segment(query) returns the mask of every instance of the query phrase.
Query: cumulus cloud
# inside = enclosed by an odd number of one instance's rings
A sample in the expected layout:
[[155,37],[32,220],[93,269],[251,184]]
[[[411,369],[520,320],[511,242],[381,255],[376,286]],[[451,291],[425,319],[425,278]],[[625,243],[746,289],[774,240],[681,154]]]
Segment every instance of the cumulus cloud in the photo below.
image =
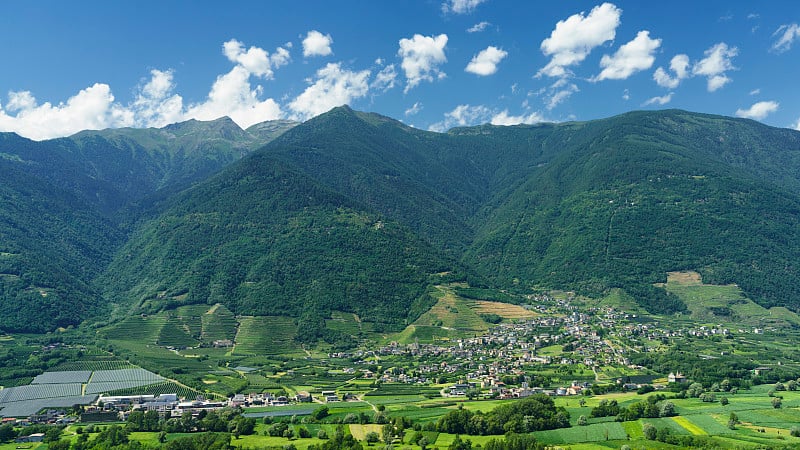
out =
[[768,115],[778,110],[779,106],[779,103],[774,101],[762,101],[754,104],[749,109],[737,109],[735,114],[737,117],[746,118],[757,120],[763,120]]
[[800,118],[798,118],[798,119],[792,127],[794,129],[800,131]]
[[507,52],[494,46],[490,46],[475,55],[465,69],[465,71],[481,76],[486,76],[491,75],[497,72],[497,65],[507,56]]
[[626,101],[628,101],[630,98],[630,93],[628,89],[625,89],[623,92],[622,99]]
[[587,16],[583,12],[571,16],[565,20],[559,21],[549,37],[542,41],[541,50],[545,56],[552,57],[549,63],[537,72],[537,77],[544,75],[552,77],[560,77],[569,74],[568,67],[578,64],[584,60],[594,48],[615,38],[616,29],[620,23],[621,10],[611,3],[605,3],[593,8]]
[[433,124],[428,128],[432,131],[443,132],[456,126],[469,126],[483,123],[487,123],[490,119],[492,114],[490,109],[482,105],[473,106],[464,104],[458,106],[450,112],[446,113],[443,121]]
[[774,52],[781,53],[789,50],[794,42],[800,38],[800,25],[793,23],[782,25],[773,33],[773,37],[778,36],[778,38],[771,47]]
[[472,33],[481,32],[485,30],[491,24],[485,20],[474,25],[465,31],[469,32],[467,33]]
[[737,47],[730,47],[724,42],[715,45],[705,51],[705,57],[694,65],[692,71],[692,75],[698,75],[707,77],[707,88],[709,92],[713,92],[719,89],[731,81],[725,72],[735,69],[732,62],[732,58],[739,54]]
[[182,97],[175,93],[174,73],[170,70],[151,70],[150,77],[139,84],[131,102],[127,104],[116,102],[109,85],[102,83],[96,83],[57,105],[47,102],[40,104],[30,91],[11,92],[4,110],[0,104],[0,131],[14,131],[26,137],[39,140],[70,135],[85,129],[100,129],[126,126],[145,127],[157,127],[187,119],[212,120],[227,115],[243,128],[259,122],[283,117],[284,113],[276,101],[270,98],[262,99],[264,87],[251,85],[251,77],[272,79],[275,69],[288,63],[290,59],[288,50],[279,47],[272,55],[258,47],[247,48],[239,41],[233,39],[223,43],[223,53],[234,65],[230,72],[218,76],[212,85],[207,98],[201,102],[185,105]]
[[30,91],[10,92],[5,111],[0,106],[0,131],[13,131],[23,136],[37,140],[70,135],[85,129],[101,129],[113,126],[125,126],[134,124],[132,114],[116,103],[110,88],[107,84],[97,83],[92,86],[82,90],[65,102],[54,105],[48,102],[39,104]]
[[440,80],[447,75],[439,70],[439,66],[447,61],[444,50],[449,37],[444,33],[437,36],[423,36],[417,33],[410,39],[404,38],[400,40],[398,54],[402,59],[401,67],[404,71],[407,81],[405,91],[406,93],[423,81],[433,81],[435,77]]
[[384,67],[376,76],[371,86],[374,89],[385,92],[395,87],[396,83],[397,75],[394,64],[392,64]]
[[163,71],[152,69],[150,80],[141,87],[130,108],[133,117],[126,121],[136,124],[141,124],[152,127],[160,127],[183,120],[183,99],[179,94],[171,94],[175,87],[172,70]]
[[674,93],[671,92],[663,96],[659,96],[653,97],[645,101],[641,106],[647,106],[656,104],[659,105],[664,105],[670,102]]
[[478,5],[482,3],[487,0],[449,0],[442,3],[442,10],[445,14],[449,13],[458,14],[464,14],[472,12]]
[[369,90],[369,82],[370,71],[366,70],[355,72],[344,69],[337,63],[330,63],[316,72],[316,80],[301,94],[287,105],[293,112],[292,118],[299,120],[305,120],[328,111],[335,107],[350,103],[354,100],[365,96]]
[[682,80],[689,77],[689,73],[688,70],[690,62],[688,56],[684,54],[678,54],[671,59],[670,68],[674,75],[670,75],[666,70],[661,67],[657,68],[653,75],[653,78],[659,86],[671,89],[676,88]]
[[608,79],[616,79],[614,80],[626,79],[636,72],[649,69],[653,64],[655,60],[654,53],[661,45],[661,39],[651,39],[649,36],[649,31],[640,31],[634,39],[623,45],[612,55],[604,55],[600,61],[600,65],[604,70],[592,80],[597,81]]
[[253,46],[246,50],[243,44],[235,39],[231,39],[223,44],[223,52],[228,59],[253,75],[268,79],[272,79],[274,74],[273,69],[288,64],[290,59],[288,50],[279,46],[275,53],[271,55],[263,49]]
[[508,110],[504,110],[499,113],[494,115],[491,120],[491,124],[496,125],[506,126],[522,124],[533,124],[545,121],[544,117],[537,112],[526,115],[519,115],[517,116],[509,115]]
[[302,42],[304,57],[321,56],[326,56],[332,54],[331,43],[332,45],[333,40],[330,34],[323,35],[322,33],[316,30],[310,30]]
[[405,110],[405,114],[406,116],[410,116],[415,115],[421,111],[423,107],[421,103],[419,102],[415,102],[413,106]]

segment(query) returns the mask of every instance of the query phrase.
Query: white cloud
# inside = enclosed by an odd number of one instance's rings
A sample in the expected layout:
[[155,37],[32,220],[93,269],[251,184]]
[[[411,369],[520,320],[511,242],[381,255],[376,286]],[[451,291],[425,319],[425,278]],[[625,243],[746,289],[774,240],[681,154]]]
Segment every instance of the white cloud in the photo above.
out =
[[653,78],[659,86],[671,89],[676,88],[682,80],[689,77],[688,69],[689,65],[689,57],[684,54],[678,54],[671,59],[670,68],[675,75],[671,76],[668,72],[661,67],[657,68],[653,75]]
[[753,96],[758,95],[761,93],[761,90],[758,88],[749,92],[749,95]]
[[304,57],[321,56],[326,56],[332,53],[331,45],[333,41],[330,34],[323,35],[322,33],[316,30],[312,30],[308,32],[306,37],[302,41]]
[[493,116],[491,120],[491,125],[497,125],[506,126],[522,124],[533,124],[545,121],[544,117],[536,111],[528,115],[511,116],[506,109],[503,111]]
[[641,106],[647,106],[655,104],[660,105],[664,105],[670,102],[674,93],[671,92],[663,96],[653,97],[645,101]]
[[394,64],[390,64],[392,65],[385,66],[376,76],[371,86],[374,89],[379,90],[384,92],[389,90],[395,87],[396,83],[397,75]]
[[696,63],[693,67],[692,71],[693,75],[707,76],[707,86],[709,92],[714,92],[732,80],[725,75],[725,71],[736,70],[732,63],[732,58],[738,54],[738,49],[735,47],[730,47],[724,43],[719,43],[704,51],[705,58]]
[[183,120],[183,99],[179,94],[171,94],[175,87],[173,80],[173,74],[172,70],[162,71],[154,69],[151,73],[151,79],[141,87],[139,92],[130,108],[133,115],[130,122],[150,127],[160,127]]
[[469,32],[467,33],[472,33],[481,32],[485,30],[491,24],[485,20],[474,25],[465,31]]
[[421,103],[419,102],[415,102],[413,106],[405,110],[405,116],[410,116],[415,115],[421,111],[423,107]]
[[661,45],[661,39],[651,39],[649,36],[649,31],[640,31],[634,39],[620,47],[612,56],[608,55],[603,55],[600,65],[603,69],[599,75],[592,80],[599,81],[606,79],[626,79],[636,72],[648,69],[652,66],[655,60],[654,53]]
[[626,101],[628,101],[630,98],[630,93],[628,89],[625,89],[623,92],[622,99]]
[[791,47],[794,41],[800,39],[800,26],[796,22],[791,24],[786,24],[782,25],[773,33],[773,37],[779,35],[780,35],[777,41],[772,46],[772,50],[778,53],[788,51]]
[[292,117],[298,120],[305,120],[328,111],[335,107],[350,103],[354,100],[364,96],[368,93],[370,70],[355,72],[342,69],[339,63],[330,63],[316,72],[317,80],[287,106],[294,112]]
[[492,46],[490,46],[475,55],[465,69],[465,71],[481,76],[486,76],[491,75],[497,72],[497,65],[509,54],[505,51]]
[[482,3],[487,0],[447,0],[442,5],[442,11],[445,13],[464,14],[472,12],[478,5]]
[[70,135],[85,129],[100,129],[126,126],[145,127],[157,127],[187,119],[212,120],[227,115],[243,128],[262,121],[281,118],[285,115],[276,101],[270,98],[262,99],[263,87],[251,85],[250,80],[253,76],[271,80],[276,68],[288,64],[290,58],[288,50],[280,47],[271,55],[263,49],[256,47],[245,48],[239,41],[233,39],[223,43],[223,53],[234,65],[230,72],[218,76],[204,101],[184,106],[183,97],[175,93],[174,73],[170,70],[151,70],[149,79],[143,80],[135,92],[133,101],[126,105],[116,102],[109,85],[102,83],[96,83],[73,96],[65,102],[56,105],[46,102],[40,105],[29,91],[9,92],[9,100],[4,110],[0,104],[0,131],[13,131],[33,139],[46,139]]
[[621,10],[611,3],[605,3],[593,8],[587,17],[583,12],[571,16],[565,20],[559,21],[549,37],[542,41],[541,50],[545,56],[552,56],[550,62],[538,72],[537,76],[547,75],[553,77],[560,77],[568,74],[568,67],[578,64],[584,60],[594,48],[606,42],[614,39],[616,30],[620,23]]
[[762,101],[754,104],[749,109],[737,109],[736,114],[737,117],[747,118],[757,120],[763,120],[768,115],[778,110],[779,106],[779,103],[774,101]]
[[273,55],[260,48],[252,46],[245,51],[243,44],[235,39],[231,39],[223,44],[223,52],[230,61],[247,70],[250,74],[268,79],[272,79],[274,75],[273,69],[288,64],[290,58],[288,50],[278,47]]
[[800,118],[798,118],[797,123],[796,121],[794,125],[792,125],[793,130],[794,129],[800,131]]
[[245,67],[238,65],[228,73],[219,76],[213,84],[206,100],[189,106],[184,117],[202,120],[213,120],[223,116],[228,116],[240,126],[244,128],[263,121],[281,118],[283,114],[278,104],[273,99],[259,100],[264,90],[261,86],[252,87],[249,81],[251,74]]
[[447,34],[441,34],[434,37],[416,34],[410,39],[404,38],[400,40],[398,54],[402,59],[401,65],[407,79],[407,84],[404,92],[407,92],[424,80],[433,82],[434,78],[441,79],[445,77],[445,73],[439,70],[439,66],[447,61],[444,50],[448,40]]
[[[70,135],[85,129],[102,129],[114,126],[132,125],[132,115],[115,103],[110,87],[106,84],[97,83],[92,86],[82,90],[65,102],[54,106],[48,102],[39,105],[36,99],[29,91],[9,92],[9,101],[5,111],[0,106],[0,130],[16,132],[21,135],[32,139],[39,140]],[[15,114],[9,116],[8,112]]]
[[434,124],[428,128],[432,131],[443,132],[456,126],[468,126],[486,123],[491,119],[491,111],[486,107],[481,105],[473,106],[465,104],[459,105],[453,110],[445,114],[444,120]]

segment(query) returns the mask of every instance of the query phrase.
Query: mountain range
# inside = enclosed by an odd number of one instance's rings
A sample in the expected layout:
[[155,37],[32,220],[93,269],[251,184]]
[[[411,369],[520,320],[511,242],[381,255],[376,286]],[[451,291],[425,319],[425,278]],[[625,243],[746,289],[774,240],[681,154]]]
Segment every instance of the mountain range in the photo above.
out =
[[800,132],[769,127],[754,121],[673,110],[631,113],[589,122],[456,128],[442,134],[415,129],[385,116],[355,111],[345,105],[300,124],[286,121],[266,122],[243,130],[227,117],[209,122],[188,121],[158,129],[124,129],[82,132],[68,138],[34,142],[8,132],[0,137],[0,330],[39,333],[91,321],[104,321],[191,304],[223,304],[237,315],[287,315],[298,319],[300,340],[326,339],[325,319],[334,311],[353,312],[377,330],[398,330],[433,305],[430,286],[454,281],[524,293],[537,289],[570,289],[595,298],[619,287],[650,312],[667,314],[686,310],[680,299],[655,286],[671,271],[693,270],[711,284],[738,284],[746,295],[764,306],[800,306]]

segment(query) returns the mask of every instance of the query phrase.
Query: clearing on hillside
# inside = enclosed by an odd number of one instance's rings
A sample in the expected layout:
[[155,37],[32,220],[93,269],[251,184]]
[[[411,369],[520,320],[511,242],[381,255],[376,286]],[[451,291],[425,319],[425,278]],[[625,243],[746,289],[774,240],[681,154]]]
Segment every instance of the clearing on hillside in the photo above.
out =
[[469,306],[474,311],[479,314],[496,314],[505,319],[524,319],[536,317],[536,313],[521,306],[507,303],[479,300],[465,300],[465,304]]

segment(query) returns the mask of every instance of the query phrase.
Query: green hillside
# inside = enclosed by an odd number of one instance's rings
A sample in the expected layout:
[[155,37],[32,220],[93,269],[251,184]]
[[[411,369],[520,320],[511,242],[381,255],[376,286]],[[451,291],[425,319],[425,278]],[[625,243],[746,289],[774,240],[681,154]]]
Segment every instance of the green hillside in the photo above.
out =
[[[398,332],[425,314],[438,300],[425,293],[434,285],[457,280],[476,288],[500,288],[519,295],[537,288],[574,290],[591,298],[631,301],[654,313],[693,312],[696,306],[676,291],[659,287],[668,272],[696,271],[708,285],[738,285],[743,295],[764,307],[800,308],[800,133],[744,120],[678,111],[634,112],[601,120],[552,124],[465,127],[442,133],[419,131],[390,118],[339,107],[299,125],[288,121],[267,122],[243,130],[226,117],[212,122],[190,121],[158,129],[86,131],[69,138],[38,142],[0,133],[0,313],[10,318],[0,328],[19,331],[46,331],[94,317],[120,320],[132,313],[154,314],[189,305],[222,305],[220,317],[169,318],[152,338],[179,346],[215,340],[229,340],[237,334],[236,316],[295,319],[297,340],[349,341],[356,326],[341,317],[359,317],[358,331]],[[54,304],[59,312],[44,321],[31,319]],[[438,318],[416,325],[430,328]]]
[[[134,307],[133,311],[152,312],[185,304],[206,304],[221,303],[237,315],[301,317],[299,334],[318,338],[325,332],[323,319],[334,310],[356,313],[364,320],[394,329],[424,311],[424,289],[430,275],[452,269],[433,249],[399,224],[363,210],[354,202],[320,185],[314,180],[291,169],[262,152],[206,183],[173,199],[165,213],[141,227],[124,247],[99,282],[108,298],[128,299],[134,303],[119,302],[122,308]],[[416,302],[422,302],[419,306],[408,308]]]
[[[582,124],[568,124],[552,128],[552,137],[545,140],[560,146],[560,151],[544,150],[553,156],[541,164],[497,205],[490,205],[464,260],[475,262],[481,273],[493,275],[499,285],[509,284],[514,280],[554,288],[569,287],[597,297],[611,287],[624,287],[653,312],[671,312],[685,308],[677,298],[649,285],[664,280],[666,272],[687,269],[701,272],[704,278],[715,284],[737,283],[749,297],[766,306],[783,305],[798,306],[800,273],[792,261],[798,253],[800,208],[790,165],[783,168],[767,183],[761,177],[772,164],[769,160],[750,167],[745,163],[731,165],[720,161],[748,148],[767,157],[768,142],[785,142],[786,147],[773,149],[776,158],[789,163],[800,154],[799,134],[786,130],[775,130],[749,122],[669,111],[658,113],[638,113]],[[751,138],[719,148],[708,148],[706,136],[729,135],[732,128]],[[687,117],[695,122],[679,122]]]
[[192,121],[171,125],[161,129],[122,129],[82,132],[72,137],[38,142],[23,138],[13,133],[0,133],[0,300],[0,330],[42,332],[77,324],[87,318],[107,314],[109,310],[99,291],[91,287],[92,280],[107,266],[118,247],[126,238],[127,224],[140,220],[143,208],[160,201],[198,181],[204,179],[295,125],[287,120],[254,125],[252,134],[241,129],[228,118],[207,122]]

